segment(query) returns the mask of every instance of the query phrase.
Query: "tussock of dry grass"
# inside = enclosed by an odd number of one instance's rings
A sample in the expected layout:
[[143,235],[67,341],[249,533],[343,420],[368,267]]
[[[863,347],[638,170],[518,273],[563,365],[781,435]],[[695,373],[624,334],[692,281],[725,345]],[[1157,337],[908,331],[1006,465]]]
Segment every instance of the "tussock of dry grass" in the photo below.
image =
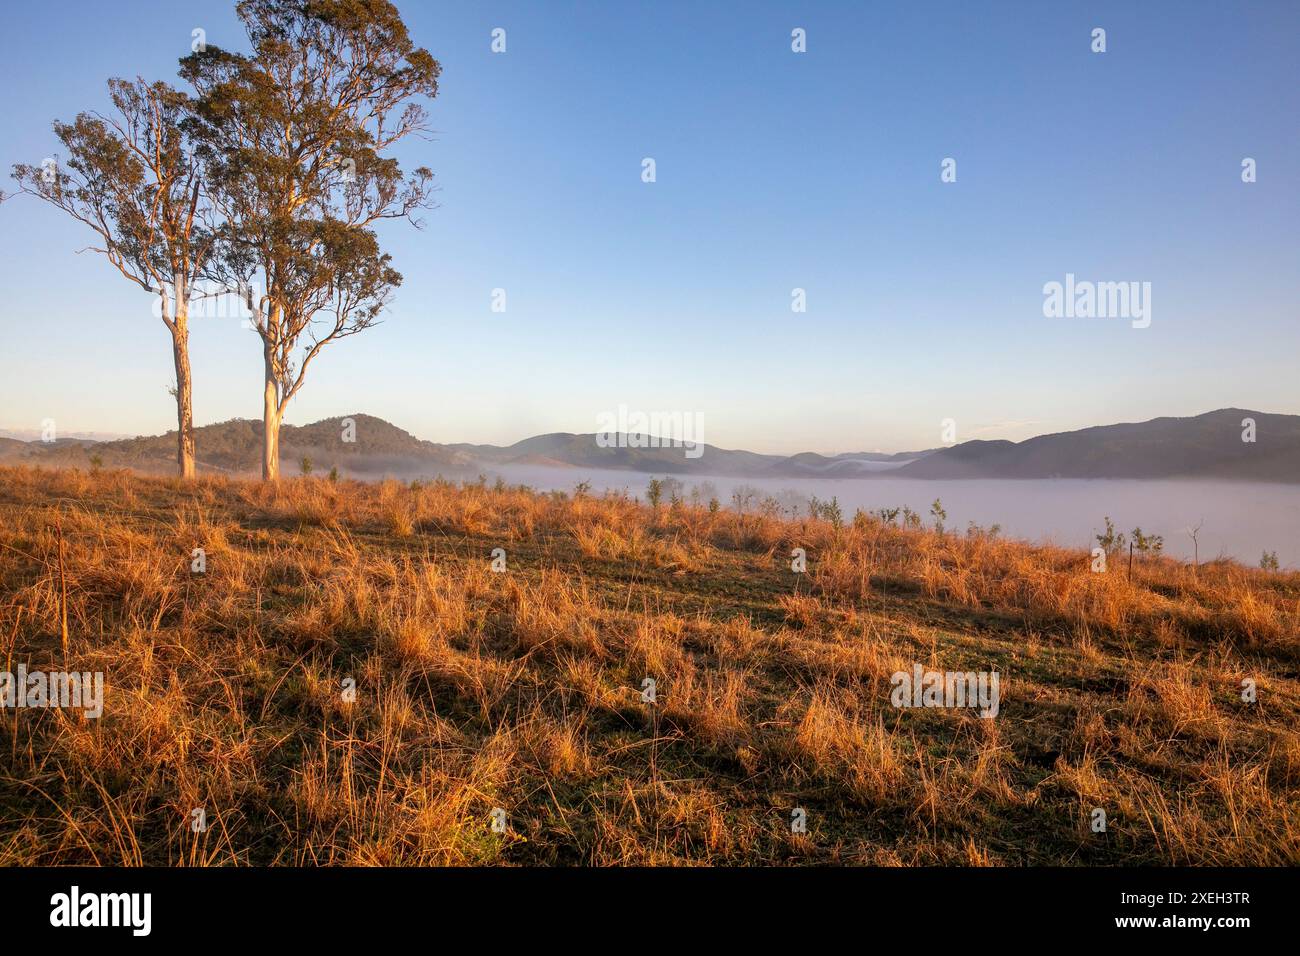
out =
[[[69,668],[106,673],[103,719],[57,710],[0,711],[0,860],[13,864],[406,864],[1099,863],[1297,864],[1300,851],[1300,574],[1267,574],[1222,561],[1196,569],[1168,559],[1138,561],[1134,573],[1091,574],[1085,552],[902,529],[863,519],[846,526],[675,506],[654,510],[621,497],[540,495],[517,489],[290,480],[275,486],[218,478],[197,481],[0,468],[0,639],[8,666],[63,667],[58,532],[63,529]],[[890,675],[915,663],[937,670],[997,670],[1003,679],[1000,716],[890,706]],[[790,572],[791,548],[807,550],[808,573]],[[807,810],[808,833],[790,833],[793,808]],[[1106,810],[1107,833],[1090,831],[1091,810]],[[190,573],[193,548],[205,549],[207,572]],[[190,811],[202,807],[209,827],[192,833]],[[506,572],[491,571],[492,549],[506,550]],[[1258,702],[1240,700],[1244,679],[1256,681]],[[506,832],[492,830],[493,808],[507,811]],[[641,700],[644,678],[655,680],[656,704]]]

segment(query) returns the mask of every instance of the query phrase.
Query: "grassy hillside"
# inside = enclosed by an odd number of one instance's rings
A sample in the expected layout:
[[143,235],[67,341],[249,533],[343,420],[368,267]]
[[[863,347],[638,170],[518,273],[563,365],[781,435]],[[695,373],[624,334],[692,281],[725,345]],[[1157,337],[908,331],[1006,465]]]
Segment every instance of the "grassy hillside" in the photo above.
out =
[[[107,674],[103,718],[57,710],[0,711],[0,863],[393,864],[1298,864],[1300,849],[1300,577],[1217,563],[1196,569],[1161,557],[1094,575],[1087,553],[887,526],[863,517],[844,526],[688,508],[651,510],[635,501],[536,495],[525,490],[292,480],[275,487],[218,477],[183,486],[173,479],[0,468],[0,632],[8,667],[64,667],[60,612],[67,611],[67,667]],[[1001,710],[989,720],[968,709],[898,709],[890,703],[890,676],[913,668],[999,672]],[[807,549],[807,574],[791,572],[790,550]],[[807,834],[791,833],[792,809],[806,810]],[[193,548],[206,549],[206,573],[190,573]],[[1092,808],[1107,811],[1106,833],[1089,829]],[[1241,701],[1241,680],[1256,681],[1258,701]],[[644,678],[656,680],[657,703],[642,702]],[[505,549],[506,571],[491,570],[493,548]],[[189,828],[195,808],[206,811],[206,832]],[[505,810],[506,832],[492,830],[495,808]]]

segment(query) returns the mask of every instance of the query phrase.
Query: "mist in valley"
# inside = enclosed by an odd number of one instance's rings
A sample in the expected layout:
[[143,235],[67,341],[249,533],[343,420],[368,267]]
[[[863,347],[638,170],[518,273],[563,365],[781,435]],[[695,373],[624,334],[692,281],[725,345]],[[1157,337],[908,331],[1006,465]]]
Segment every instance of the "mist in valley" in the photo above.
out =
[[[682,496],[690,502],[693,488],[702,505],[715,495],[723,507],[734,508],[733,494],[751,489],[757,494],[750,507],[757,509],[761,497],[773,497],[786,513],[807,513],[808,499],[837,500],[847,522],[858,508],[867,511],[905,506],[919,513],[927,526],[934,524],[929,509],[937,497],[948,515],[944,523],[951,532],[965,534],[971,522],[985,529],[999,524],[1001,536],[1090,549],[1109,515],[1117,531],[1161,535],[1167,555],[1191,561],[1198,549],[1201,562],[1224,556],[1257,567],[1263,552],[1275,552],[1282,567],[1300,568],[1300,493],[1295,485],[1194,480],[1097,480],[1075,479],[1017,480],[978,479],[945,481],[881,477],[865,479],[780,478],[673,476],[681,482]],[[644,499],[650,478],[668,476],[622,470],[599,470],[505,463],[482,471],[490,483],[499,477],[509,485],[525,485],[539,491],[572,491],[581,482],[589,483],[594,494],[612,490]],[[401,473],[403,478],[435,477],[414,467]],[[477,478],[477,472],[444,475],[457,481]],[[1197,546],[1188,531],[1199,525]]]

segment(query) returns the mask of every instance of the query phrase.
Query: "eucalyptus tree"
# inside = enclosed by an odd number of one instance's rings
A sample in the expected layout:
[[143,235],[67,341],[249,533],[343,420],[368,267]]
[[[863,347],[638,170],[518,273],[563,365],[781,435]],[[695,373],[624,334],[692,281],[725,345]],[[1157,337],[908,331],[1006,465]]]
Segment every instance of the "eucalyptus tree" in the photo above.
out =
[[236,7],[251,49],[245,55],[210,44],[181,60],[181,76],[193,86],[197,98],[192,129],[211,173],[210,186],[223,219],[218,270],[226,287],[244,291],[253,313],[263,359],[263,478],[274,481],[279,475],[279,430],[288,404],[302,388],[309,367],[325,347],[373,326],[401,280],[373,227],[384,219],[406,219],[418,227],[417,210],[431,207],[432,173],[422,166],[406,177],[391,152],[398,141],[427,132],[427,110],[416,100],[436,96],[440,66],[426,50],[415,47],[396,8],[386,0],[243,0]]
[[189,333],[190,301],[215,249],[215,229],[201,164],[184,131],[190,105],[189,97],[164,83],[110,79],[108,86],[114,113],[81,112],[72,123],[54,122],[53,130],[67,156],[61,161],[52,157],[39,164],[16,164],[12,170],[21,192],[38,197],[91,229],[99,242],[89,248],[105,256],[124,278],[158,298],[159,314],[171,337],[175,380],[171,390],[176,402],[178,472],[187,479],[196,474]]

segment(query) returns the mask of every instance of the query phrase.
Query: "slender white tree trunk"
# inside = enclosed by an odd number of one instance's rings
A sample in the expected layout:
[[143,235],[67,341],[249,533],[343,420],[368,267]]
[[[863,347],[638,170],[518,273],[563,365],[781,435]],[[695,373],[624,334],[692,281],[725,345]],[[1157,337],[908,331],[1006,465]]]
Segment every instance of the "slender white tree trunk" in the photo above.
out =
[[178,432],[178,466],[181,477],[185,479],[193,479],[196,473],[195,454],[195,440],[192,409],[192,380],[188,344],[187,316],[183,310],[178,313],[173,339],[176,382],[176,393]]
[[271,347],[267,345],[264,349],[264,412],[262,478],[267,481],[277,481],[279,476],[279,444],[280,414],[279,393],[272,355]]
[[176,296],[174,317],[168,318],[169,304],[166,290],[161,293],[162,316],[171,333],[173,344],[173,355],[176,385],[174,393],[177,415],[177,463],[179,475],[185,480],[193,479],[196,473],[195,458],[195,443],[192,412],[192,379],[188,345],[188,291],[183,281],[178,280],[174,285]]

